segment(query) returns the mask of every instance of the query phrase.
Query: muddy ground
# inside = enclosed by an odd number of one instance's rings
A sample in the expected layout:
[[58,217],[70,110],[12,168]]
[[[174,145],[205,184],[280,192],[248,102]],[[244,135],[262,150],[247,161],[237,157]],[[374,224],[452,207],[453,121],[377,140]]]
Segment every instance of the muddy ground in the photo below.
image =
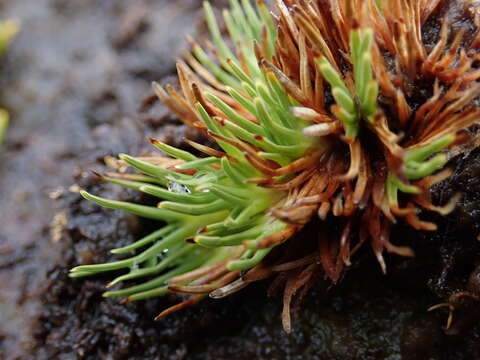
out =
[[174,81],[175,60],[186,48],[185,35],[203,31],[198,0],[102,0],[0,0],[0,18],[14,17],[22,20],[22,31],[7,55],[0,60],[0,104],[10,111],[13,119],[5,144],[0,151],[0,359],[371,359],[480,359],[479,305],[466,297],[457,303],[452,328],[446,329],[447,311],[426,312],[427,308],[460,291],[480,292],[480,243],[476,239],[480,229],[480,162],[478,153],[465,154],[454,160],[455,176],[437,188],[435,195],[440,201],[457,192],[465,194],[458,209],[446,219],[436,219],[441,229],[435,234],[424,234],[397,227],[394,241],[413,243],[418,256],[412,260],[389,257],[389,273],[384,277],[368,251],[362,252],[339,286],[332,288],[322,281],[304,300],[294,319],[294,332],[288,336],[283,333],[280,320],[281,295],[267,297],[268,282],[253,285],[241,292],[224,300],[207,300],[199,307],[174,314],[159,323],[152,318],[176,299],[165,298],[124,305],[115,299],[101,299],[106,278],[68,280],[67,270],[77,264],[109,260],[108,249],[120,246],[147,232],[153,224],[121,212],[102,209],[81,199],[77,192],[80,186],[108,197],[139,201],[138,194],[97,182],[89,173],[90,169],[103,170],[106,157],[123,152],[138,154],[149,150],[145,136],[152,135],[181,147],[184,135],[194,139],[198,134],[186,129],[158,103],[146,108],[141,106],[142,100],[152,94],[148,86],[152,80]]

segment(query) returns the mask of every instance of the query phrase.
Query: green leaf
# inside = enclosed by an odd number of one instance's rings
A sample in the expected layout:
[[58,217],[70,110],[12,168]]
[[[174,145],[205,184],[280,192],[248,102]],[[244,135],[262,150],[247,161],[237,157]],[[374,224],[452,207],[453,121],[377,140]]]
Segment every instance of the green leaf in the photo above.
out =
[[167,210],[149,206],[135,204],[127,202],[106,199],[104,198],[92,195],[87,192],[82,190],[80,193],[85,199],[92,201],[102,206],[118,210],[124,210],[133,214],[143,217],[151,219],[169,221],[177,221],[181,219],[180,215],[174,212]]

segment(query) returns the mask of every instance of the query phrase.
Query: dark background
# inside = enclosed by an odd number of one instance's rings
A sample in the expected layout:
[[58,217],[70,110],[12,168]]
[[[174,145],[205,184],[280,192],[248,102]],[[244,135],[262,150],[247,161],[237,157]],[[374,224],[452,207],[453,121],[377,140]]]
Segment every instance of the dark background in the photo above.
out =
[[[368,251],[362,253],[341,284],[334,288],[320,279],[317,286],[304,300],[294,318],[294,332],[288,336],[282,331],[280,317],[282,305],[281,293],[267,298],[268,280],[221,301],[206,300],[200,307],[185,310],[157,323],[152,318],[176,299],[165,298],[124,305],[116,299],[101,299],[106,278],[71,280],[67,278],[68,269],[77,264],[109,260],[108,250],[135,239],[154,225],[121,212],[102,209],[81,199],[77,192],[80,186],[107,197],[136,201],[142,200],[133,192],[99,183],[88,173],[90,169],[104,170],[105,157],[127,152],[136,155],[150,150],[145,137],[152,135],[177,146],[183,146],[182,137],[196,138],[200,135],[182,126],[159,102],[143,107],[141,101],[151,95],[150,81],[175,82],[175,60],[188,48],[184,36],[204,33],[199,0],[0,0],[0,18],[16,18],[22,21],[22,30],[6,55],[0,59],[0,105],[10,110],[12,118],[6,142],[0,149],[0,359],[397,359],[480,359],[480,329],[467,320],[478,321],[478,303],[457,312],[453,328],[445,331],[447,311],[429,313],[425,310],[455,291],[465,289],[468,276],[477,265],[479,249],[473,233],[478,230],[478,184],[466,180],[478,177],[479,169],[476,153],[456,160],[456,178],[441,189],[442,194],[457,191],[468,192],[459,210],[443,223],[439,234],[420,234],[400,228],[395,231],[396,239],[416,241],[418,258],[410,260],[389,257],[389,275],[383,276]],[[301,236],[312,236],[314,227]]]

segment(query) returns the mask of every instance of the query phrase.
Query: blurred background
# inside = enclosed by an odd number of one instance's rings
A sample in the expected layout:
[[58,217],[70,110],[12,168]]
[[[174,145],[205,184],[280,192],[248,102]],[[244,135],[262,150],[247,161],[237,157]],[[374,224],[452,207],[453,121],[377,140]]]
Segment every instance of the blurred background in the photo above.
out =
[[[107,210],[82,200],[77,191],[82,187],[106,197],[135,201],[143,200],[136,193],[98,182],[88,171],[92,169],[102,171],[118,153],[139,154],[150,150],[146,136],[154,136],[173,145],[184,147],[183,137],[203,141],[195,131],[186,128],[152,97],[151,81],[176,84],[175,61],[188,48],[185,35],[202,36],[204,27],[200,0],[0,0],[0,20],[15,19],[21,24],[20,32],[0,59],[0,107],[10,112],[10,122],[0,152],[0,359],[320,359],[480,359],[480,331],[478,325],[466,335],[444,334],[447,312],[427,313],[426,309],[440,301],[428,288],[431,270],[415,260],[391,259],[388,276],[382,276],[375,261],[364,261],[360,271],[353,271],[333,290],[327,282],[319,281],[318,287],[306,296],[294,318],[294,333],[286,337],[281,326],[281,295],[266,297],[269,281],[253,285],[226,299],[214,301],[207,300],[199,307],[177,313],[157,323],[152,320],[160,311],[177,301],[174,297],[123,305],[116,299],[102,299],[106,278],[71,280],[66,275],[73,265],[100,262],[111,259],[108,250],[128,243],[149,230],[153,224],[122,212]],[[398,232],[397,236],[422,238],[417,234],[407,230]],[[226,5],[226,1],[215,1],[216,8]]]

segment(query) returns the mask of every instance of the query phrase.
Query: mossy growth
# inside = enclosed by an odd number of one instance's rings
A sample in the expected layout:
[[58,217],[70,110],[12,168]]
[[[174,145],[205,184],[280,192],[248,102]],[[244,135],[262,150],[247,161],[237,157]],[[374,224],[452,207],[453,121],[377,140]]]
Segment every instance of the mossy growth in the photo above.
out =
[[[399,220],[419,230],[436,230],[436,225],[419,219],[419,208],[444,214],[454,209],[456,198],[442,206],[432,205],[429,195],[429,187],[451,175],[445,165],[451,154],[460,151],[459,145],[478,143],[463,130],[471,128],[480,118],[478,103],[480,93],[478,63],[479,34],[467,37],[465,31],[450,35],[447,18],[438,20],[443,24],[434,48],[424,45],[421,29],[439,5],[439,1],[404,0],[397,2],[336,0],[324,1],[278,0],[273,14],[263,1],[231,0],[229,9],[224,9],[221,27],[209,2],[203,3],[211,38],[204,47],[190,38],[192,50],[177,66],[181,91],[154,83],[153,88],[157,95],[183,122],[210,137],[218,145],[214,148],[189,141],[191,146],[206,156],[200,157],[152,139],[152,144],[165,155],[143,158],[120,155],[120,159],[138,172],[100,175],[104,180],[135,189],[162,199],[156,207],[104,199],[83,191],[84,197],[106,207],[125,210],[160,222],[159,230],[126,247],[112,250],[114,254],[134,253],[132,257],[104,264],[78,266],[71,270],[70,277],[82,277],[119,269],[127,270],[108,285],[135,280],[134,285],[106,292],[104,296],[124,296],[128,302],[174,292],[194,295],[189,299],[161,313],[159,317],[198,301],[205,296],[221,297],[243,288],[253,281],[281,274],[285,282],[283,325],[290,331],[289,307],[293,294],[312,285],[320,274],[336,283],[360,246],[368,241],[384,272],[384,250],[404,256],[414,256],[412,248],[393,245],[389,236],[392,225]],[[301,254],[287,251],[273,256],[273,251],[287,245],[302,249],[302,240],[293,236],[315,217],[320,217],[318,249]],[[326,234],[325,227],[334,217],[344,228],[336,235]],[[421,85],[431,95],[418,105],[414,88]]]

